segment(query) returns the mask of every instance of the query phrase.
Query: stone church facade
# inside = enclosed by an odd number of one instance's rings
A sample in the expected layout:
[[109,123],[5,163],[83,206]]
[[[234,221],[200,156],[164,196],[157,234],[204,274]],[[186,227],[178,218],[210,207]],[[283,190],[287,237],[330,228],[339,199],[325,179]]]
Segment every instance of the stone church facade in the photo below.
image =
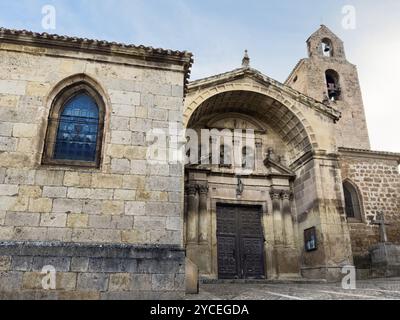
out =
[[[332,281],[340,280],[343,266],[355,265],[362,277],[375,275],[372,248],[382,241],[376,222],[383,212],[387,225],[388,243],[400,245],[399,171],[400,154],[371,151],[360,87],[356,67],[346,60],[343,44],[327,27],[323,26],[308,39],[309,57],[300,61],[283,85],[250,67],[250,59],[245,55],[242,67],[226,73],[188,82],[193,59],[190,53],[29,32],[0,29],[0,298],[112,299],[116,298],[139,299],[182,298],[185,293],[185,274],[188,266],[198,270],[201,279],[325,279]],[[179,129],[200,133],[205,130],[253,132],[251,171],[228,163],[201,162],[184,164],[178,161],[152,162],[148,158],[154,130],[165,130],[168,143],[180,141]],[[42,278],[55,271],[55,287],[45,291]],[[218,157],[243,152],[220,144]],[[233,144],[242,138],[230,137]],[[172,124],[178,131],[168,131]]]

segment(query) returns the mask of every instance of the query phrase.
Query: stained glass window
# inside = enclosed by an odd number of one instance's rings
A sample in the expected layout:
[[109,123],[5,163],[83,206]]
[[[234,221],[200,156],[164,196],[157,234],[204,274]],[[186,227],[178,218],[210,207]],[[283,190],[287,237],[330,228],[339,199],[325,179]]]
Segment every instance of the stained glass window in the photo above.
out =
[[99,129],[99,109],[96,103],[91,97],[83,93],[74,97],[66,103],[59,118],[59,123],[54,153],[54,159],[59,160],[68,160],[94,162],[96,159],[96,152]]

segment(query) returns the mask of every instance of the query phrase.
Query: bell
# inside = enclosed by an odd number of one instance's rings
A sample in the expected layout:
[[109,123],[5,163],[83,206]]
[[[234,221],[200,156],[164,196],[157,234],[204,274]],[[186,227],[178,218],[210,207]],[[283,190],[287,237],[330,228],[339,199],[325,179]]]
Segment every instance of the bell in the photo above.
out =
[[325,52],[330,52],[331,50],[331,49],[330,45],[326,45],[324,51]]

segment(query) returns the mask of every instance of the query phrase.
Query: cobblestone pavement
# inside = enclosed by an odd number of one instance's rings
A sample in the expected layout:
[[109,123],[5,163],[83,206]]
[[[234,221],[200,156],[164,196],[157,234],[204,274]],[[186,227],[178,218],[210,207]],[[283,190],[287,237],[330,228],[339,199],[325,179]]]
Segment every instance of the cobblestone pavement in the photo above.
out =
[[357,281],[357,290],[346,290],[342,289],[341,284],[302,284],[290,283],[282,284],[274,283],[240,284],[204,284],[200,286],[200,295],[192,295],[187,297],[188,300],[400,300],[400,278],[394,279],[380,279],[364,281]]

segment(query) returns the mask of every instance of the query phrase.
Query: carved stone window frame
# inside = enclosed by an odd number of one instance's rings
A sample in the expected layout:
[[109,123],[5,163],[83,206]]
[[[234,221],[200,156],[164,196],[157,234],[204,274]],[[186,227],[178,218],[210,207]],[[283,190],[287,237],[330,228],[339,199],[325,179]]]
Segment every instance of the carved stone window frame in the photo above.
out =
[[[92,168],[100,168],[102,153],[106,111],[106,106],[102,97],[99,93],[86,82],[79,82],[71,85],[62,90],[54,99],[51,106],[49,114],[48,123],[43,153],[42,163],[43,165],[66,166]],[[55,143],[51,143],[56,141],[59,125],[59,120],[64,108],[68,102],[79,94],[86,94],[94,100],[99,110],[99,120],[98,133],[96,145],[96,154],[95,161],[64,160],[54,159]]]

